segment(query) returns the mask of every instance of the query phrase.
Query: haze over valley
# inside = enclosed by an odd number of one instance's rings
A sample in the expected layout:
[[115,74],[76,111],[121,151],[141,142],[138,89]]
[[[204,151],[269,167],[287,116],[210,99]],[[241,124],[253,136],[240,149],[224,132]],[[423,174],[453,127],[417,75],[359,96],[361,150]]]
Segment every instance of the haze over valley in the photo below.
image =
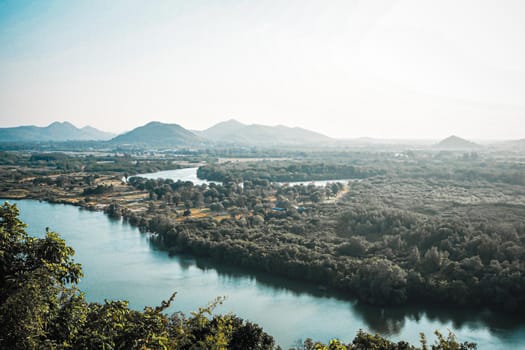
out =
[[525,2],[515,0],[415,1],[411,0],[191,1],[187,0],[41,1],[0,1],[0,349],[114,349],[365,350],[369,349],[420,350],[525,349],[525,65]]
[[0,144],[13,142],[22,143],[77,141],[104,141],[115,144],[136,145],[155,148],[203,146],[208,145],[237,146],[257,146],[261,147],[282,146],[346,147],[361,147],[397,145],[409,147],[430,147],[443,150],[478,150],[484,147],[504,149],[522,149],[525,144],[525,139],[513,140],[479,140],[478,143],[453,135],[440,140],[426,139],[377,139],[366,137],[361,137],[353,139],[338,139],[329,137],[318,132],[297,127],[288,127],[284,125],[271,126],[258,124],[246,125],[234,119],[230,119],[203,130],[189,130],[178,124],[170,124],[153,121],[118,135],[96,129],[90,126],[79,128],[68,122],[54,122],[46,127],[23,126],[0,128]]

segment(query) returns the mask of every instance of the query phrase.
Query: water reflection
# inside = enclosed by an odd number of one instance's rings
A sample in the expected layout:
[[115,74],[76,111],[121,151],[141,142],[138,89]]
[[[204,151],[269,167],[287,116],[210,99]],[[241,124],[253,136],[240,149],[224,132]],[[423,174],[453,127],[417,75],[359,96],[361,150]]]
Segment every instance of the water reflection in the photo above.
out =
[[357,302],[354,306],[354,311],[359,313],[368,326],[375,332],[388,335],[398,335],[405,325],[406,321],[412,321],[417,323],[424,319],[443,324],[450,324],[451,328],[458,329],[468,328],[471,329],[486,329],[492,334],[509,333],[524,328],[523,320],[517,315],[513,317],[505,314],[492,311],[487,309],[483,309],[466,307],[452,307],[444,305],[436,305],[432,306],[419,304],[415,304],[384,308],[367,305]]
[[[170,253],[174,258],[176,257],[181,267],[187,269],[193,266],[203,271],[215,271],[218,275],[219,279],[228,283],[233,283],[240,279],[251,279],[261,286],[267,287],[276,291],[284,291],[292,293],[292,295],[298,297],[303,295],[307,295],[315,297],[328,297],[343,301],[353,301],[341,293],[335,292],[330,292],[307,283],[273,275],[269,273],[260,271],[250,271],[244,268],[240,268],[234,265],[214,261],[208,258],[202,257],[196,257],[190,254],[180,253]],[[162,251],[166,254],[169,253],[154,239],[148,239],[150,246],[153,250]]]

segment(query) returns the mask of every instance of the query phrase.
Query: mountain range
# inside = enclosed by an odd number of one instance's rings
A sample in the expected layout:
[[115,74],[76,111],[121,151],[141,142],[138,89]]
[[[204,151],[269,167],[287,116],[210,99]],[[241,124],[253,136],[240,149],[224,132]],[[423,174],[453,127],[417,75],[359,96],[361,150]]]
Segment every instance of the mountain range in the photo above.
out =
[[329,143],[334,141],[334,139],[316,132],[297,127],[257,125],[259,124],[247,125],[232,119],[218,124],[201,131],[190,131],[177,124],[154,121],[117,136],[91,127],[78,128],[68,122],[55,122],[46,127],[28,126],[23,126],[7,128],[0,128],[0,142],[6,142],[75,141],[91,140],[106,141],[117,144],[149,146],[155,147],[186,146],[194,146],[202,144],[259,145],[267,146],[272,145],[293,145]]
[[202,131],[193,131],[197,134],[207,139],[217,143],[241,144],[246,145],[292,145],[330,143],[336,140],[322,134],[312,131],[297,127],[289,127],[281,125],[273,126],[269,126],[256,124],[248,125],[242,123],[234,119],[227,120],[229,121],[222,122]]
[[26,142],[49,141],[80,141],[93,140],[97,141],[104,140],[108,140],[116,135],[107,132],[101,131],[92,127],[88,126],[79,129],[69,122],[54,122],[46,127],[28,126],[23,126],[4,128],[0,128],[0,142]]
[[[393,144],[395,140],[386,140],[365,138],[342,140],[334,139],[320,133],[297,127],[289,127],[281,125],[271,126],[256,124],[247,125],[233,119],[216,124],[204,130],[189,130],[177,124],[154,121],[117,136],[88,126],[79,129],[69,122],[55,122],[46,127],[28,126],[22,126],[6,128],[0,128],[0,142],[81,141],[91,140],[96,141],[108,141],[114,144],[139,146],[164,147],[176,147],[226,145],[244,146],[315,145],[342,147],[346,147]],[[415,140],[404,140],[403,145],[417,145],[421,147],[430,147],[437,150],[474,150],[484,147],[478,144],[453,135],[431,146],[426,140],[424,144]],[[505,149],[525,149],[525,140],[506,141],[493,145],[493,147]]]

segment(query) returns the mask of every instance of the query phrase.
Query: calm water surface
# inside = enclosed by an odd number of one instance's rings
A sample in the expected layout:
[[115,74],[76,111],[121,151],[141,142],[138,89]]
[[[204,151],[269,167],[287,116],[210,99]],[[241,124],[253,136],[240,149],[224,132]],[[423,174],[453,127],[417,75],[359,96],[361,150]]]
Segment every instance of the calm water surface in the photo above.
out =
[[326,295],[309,286],[266,275],[252,275],[231,267],[212,264],[208,261],[185,256],[170,256],[152,246],[147,235],[126,223],[108,218],[103,213],[84,210],[77,207],[29,200],[8,200],[20,207],[22,220],[28,224],[28,230],[32,235],[43,236],[47,225],[51,230],[59,232],[76,251],[75,259],[83,265],[85,275],[79,286],[85,292],[88,300],[101,302],[105,299],[128,299],[132,308],[141,309],[147,305],[157,306],[174,291],[179,292],[171,310],[193,311],[219,296],[227,296],[227,301],[216,310],[221,313],[232,312],[244,318],[258,323],[286,349],[298,340],[308,337],[324,341],[337,337],[346,341],[351,340],[358,329],[381,333],[395,340],[404,339],[416,344],[420,332],[425,332],[429,338],[435,329],[446,332],[450,329],[456,333],[459,339],[478,342],[480,349],[525,349],[525,325],[520,321],[492,313],[438,308],[380,308],[365,306],[331,295]]
[[[208,184],[214,181],[209,181],[197,178],[197,173],[198,167],[194,167],[192,168],[185,168],[173,170],[169,170],[143,174],[135,175],[137,176],[150,179],[159,179],[157,178],[170,179],[175,181],[179,180],[184,181],[192,181],[195,185]],[[219,184],[221,182],[214,182]]]
[[[196,185],[206,184],[213,183],[221,184],[221,182],[209,181],[203,179],[197,178],[197,173],[198,167],[191,168],[186,168],[173,170],[161,171],[152,173],[140,174],[135,176],[151,179],[157,179],[161,178],[166,179],[170,179],[175,181],[179,180],[184,181],[192,181]],[[356,179],[344,179],[342,180],[327,180],[309,181],[287,182],[280,182],[280,184],[297,185],[306,185],[313,184],[316,186],[324,186],[329,183],[339,182],[344,183],[351,181],[356,181]]]

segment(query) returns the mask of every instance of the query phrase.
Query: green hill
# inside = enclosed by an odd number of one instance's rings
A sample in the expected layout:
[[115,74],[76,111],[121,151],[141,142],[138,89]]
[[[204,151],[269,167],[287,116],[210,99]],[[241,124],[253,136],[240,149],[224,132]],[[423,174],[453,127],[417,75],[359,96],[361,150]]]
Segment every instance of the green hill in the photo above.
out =
[[168,124],[155,121],[136,128],[126,133],[120,135],[112,139],[111,142],[115,143],[136,145],[157,146],[188,146],[197,144],[203,141],[201,138],[193,133],[177,124]]

